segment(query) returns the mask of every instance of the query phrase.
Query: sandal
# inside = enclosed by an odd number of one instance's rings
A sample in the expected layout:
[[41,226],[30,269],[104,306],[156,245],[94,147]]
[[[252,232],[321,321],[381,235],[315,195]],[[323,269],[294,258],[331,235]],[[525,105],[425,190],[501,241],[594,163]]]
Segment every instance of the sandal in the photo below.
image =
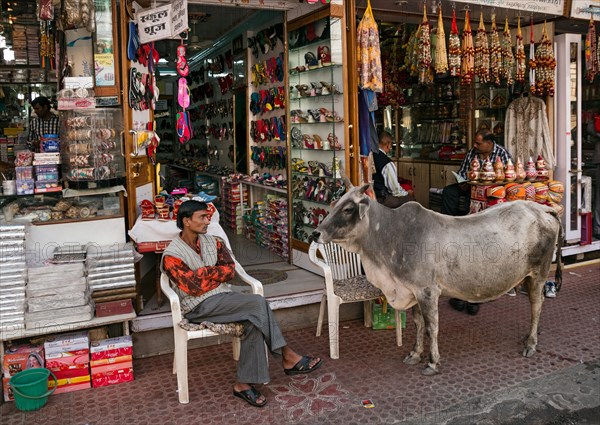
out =
[[303,356],[301,360],[291,369],[284,369],[285,375],[292,375],[305,374],[310,373],[319,368],[322,365],[323,361],[321,358],[314,366],[310,367],[310,363],[315,359],[309,356]]
[[319,46],[317,50],[317,53],[320,60],[321,66],[328,66],[332,65],[331,60],[331,56],[330,51],[328,46]]
[[233,391],[233,395],[244,400],[251,405],[256,407],[263,408],[267,403],[266,398],[262,404],[256,401],[261,397],[261,393],[252,386],[251,385],[249,389],[241,391]]
[[178,92],[178,104],[184,109],[188,108],[190,104],[190,91],[187,85],[187,80],[182,77],[179,79]]
[[306,66],[307,66],[309,70],[311,70],[319,68],[319,63],[314,53],[310,52],[308,52],[304,55]]

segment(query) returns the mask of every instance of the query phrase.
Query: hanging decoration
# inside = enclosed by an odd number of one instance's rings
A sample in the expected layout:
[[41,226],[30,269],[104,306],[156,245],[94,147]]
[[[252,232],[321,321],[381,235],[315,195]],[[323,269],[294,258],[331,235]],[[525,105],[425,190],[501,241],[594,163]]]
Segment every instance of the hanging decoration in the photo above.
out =
[[490,81],[497,85],[500,85],[500,71],[502,60],[502,50],[499,36],[496,25],[495,14],[492,14],[492,23],[490,37]]
[[461,83],[465,85],[469,85],[472,83],[474,72],[474,49],[472,32],[469,19],[469,12],[467,9],[465,16],[465,24],[462,36],[462,53],[461,76],[462,76]]
[[40,23],[40,47],[41,67],[45,69],[56,69],[55,58],[55,53],[54,32],[52,28],[52,21],[41,20]]
[[426,11],[426,4],[423,9],[424,9],[423,20],[421,26],[421,31],[418,40],[418,71],[419,83],[423,84],[427,84],[431,82],[433,78],[429,78],[428,75],[431,71],[430,70],[431,62],[432,58],[431,57],[430,26],[428,22]]
[[516,69],[515,80],[521,83],[525,81],[526,63],[526,56],[524,46],[523,39],[520,22],[521,22],[520,15],[518,18],[518,22],[516,40],[516,48],[515,53],[516,65]]
[[444,27],[443,24],[442,9],[440,6],[438,14],[438,20],[436,38],[435,65],[435,69],[436,73],[440,74],[444,74],[448,69],[448,60],[445,37]]
[[595,25],[592,13],[590,20],[588,32],[586,36],[585,47],[585,56],[586,78],[589,82],[593,82],[599,71],[600,55],[600,50],[597,43],[600,43],[600,37],[596,39]]
[[407,49],[408,71],[410,76],[414,77],[418,76],[418,56],[419,50],[418,48],[421,31],[421,24],[419,24],[417,31],[413,34],[409,40]]
[[478,78],[480,83],[488,83],[490,80],[490,54],[487,33],[483,19],[483,14],[481,11],[479,25],[475,40],[474,56],[475,74]]
[[529,76],[530,92],[535,95],[536,89],[536,71],[535,50],[535,46],[533,24],[533,18],[531,18],[530,23],[530,38],[529,61]]
[[456,20],[456,13],[453,7],[452,20],[451,31],[449,37],[448,60],[449,70],[451,76],[456,77],[460,76],[461,66],[461,55],[460,40],[459,33]]
[[544,23],[541,40],[539,41],[538,48],[535,55],[536,81],[536,95],[541,96],[546,94],[550,96],[554,96],[554,71],[556,67],[556,60],[553,51],[552,44],[547,35],[546,28],[546,23]]
[[374,92],[382,92],[383,88],[381,57],[381,52],[379,42],[379,31],[372,10],[369,0],[368,5],[357,29],[357,62],[359,78],[359,87],[363,89],[368,89]]
[[515,61],[512,49],[512,44],[510,31],[507,17],[505,21],[505,25],[501,43],[502,55],[502,60],[501,64],[500,73],[501,78],[506,80],[508,86],[515,84],[514,83],[514,75],[513,77]]

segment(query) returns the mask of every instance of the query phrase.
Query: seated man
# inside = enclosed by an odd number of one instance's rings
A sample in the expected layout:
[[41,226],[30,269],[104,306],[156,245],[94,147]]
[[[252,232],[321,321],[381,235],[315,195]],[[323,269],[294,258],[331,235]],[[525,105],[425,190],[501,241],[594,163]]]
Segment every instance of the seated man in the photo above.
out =
[[[465,179],[467,179],[467,174],[470,164],[476,156],[479,160],[481,166],[486,158],[494,163],[499,156],[505,166],[511,157],[505,148],[495,143],[493,135],[489,130],[481,130],[476,133],[474,145],[467,153],[461,164],[458,174]],[[469,211],[471,188],[466,182],[446,186],[443,190],[442,197],[442,213],[447,215],[460,216],[468,214]],[[452,307],[459,311],[466,310],[469,314],[474,315],[478,313],[479,309],[479,304],[466,302],[458,299],[453,298],[449,300]],[[461,196],[465,196],[465,209],[461,210],[459,206]]]
[[378,202],[390,208],[396,208],[409,201],[413,201],[414,197],[413,192],[404,190],[400,185],[398,181],[396,166],[388,156],[392,146],[392,134],[384,130],[380,136],[379,141],[379,151],[373,154],[373,159],[375,167],[375,171],[372,176],[375,194]]
[[272,354],[281,356],[285,374],[292,375],[309,373],[321,367],[322,360],[316,357],[300,356],[287,345],[276,320],[266,300],[261,295],[232,292],[227,284],[235,275],[235,263],[224,242],[219,238],[207,234],[207,229],[210,222],[210,215],[206,202],[185,201],[179,208],[177,219],[177,225],[181,232],[164,251],[161,268],[178,287],[173,288],[179,297],[184,315],[190,322],[197,323],[208,321],[215,323],[241,322],[244,326],[244,335],[241,340],[241,348],[237,371],[237,380],[233,388],[234,396],[239,397],[256,407],[266,406],[267,400],[252,384],[269,382],[268,362],[265,353],[265,343]]

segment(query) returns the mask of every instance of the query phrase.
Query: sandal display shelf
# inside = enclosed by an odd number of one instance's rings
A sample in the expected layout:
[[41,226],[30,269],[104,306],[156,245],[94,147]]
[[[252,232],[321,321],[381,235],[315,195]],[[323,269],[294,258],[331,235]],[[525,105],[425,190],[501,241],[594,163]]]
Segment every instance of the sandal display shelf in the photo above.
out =
[[344,140],[345,124],[344,113],[344,68],[341,63],[341,39],[331,38],[332,30],[335,35],[337,26],[341,23],[340,19],[325,16],[297,27],[292,25],[288,37],[290,48],[288,58],[289,109],[291,182],[288,186],[291,193],[291,233],[293,248],[306,252],[310,242],[309,236],[331,209],[330,203],[341,196],[345,191],[338,167],[346,163],[346,153]]

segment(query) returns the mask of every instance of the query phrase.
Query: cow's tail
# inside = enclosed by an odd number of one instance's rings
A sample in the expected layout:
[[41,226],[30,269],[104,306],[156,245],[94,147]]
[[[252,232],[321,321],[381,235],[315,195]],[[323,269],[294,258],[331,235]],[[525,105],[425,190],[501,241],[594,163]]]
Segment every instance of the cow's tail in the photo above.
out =
[[559,292],[561,288],[562,284],[562,248],[564,240],[564,229],[561,220],[560,215],[557,210],[552,209],[548,212],[555,217],[558,223],[559,227],[559,233],[556,245],[556,264],[555,279],[556,291]]

